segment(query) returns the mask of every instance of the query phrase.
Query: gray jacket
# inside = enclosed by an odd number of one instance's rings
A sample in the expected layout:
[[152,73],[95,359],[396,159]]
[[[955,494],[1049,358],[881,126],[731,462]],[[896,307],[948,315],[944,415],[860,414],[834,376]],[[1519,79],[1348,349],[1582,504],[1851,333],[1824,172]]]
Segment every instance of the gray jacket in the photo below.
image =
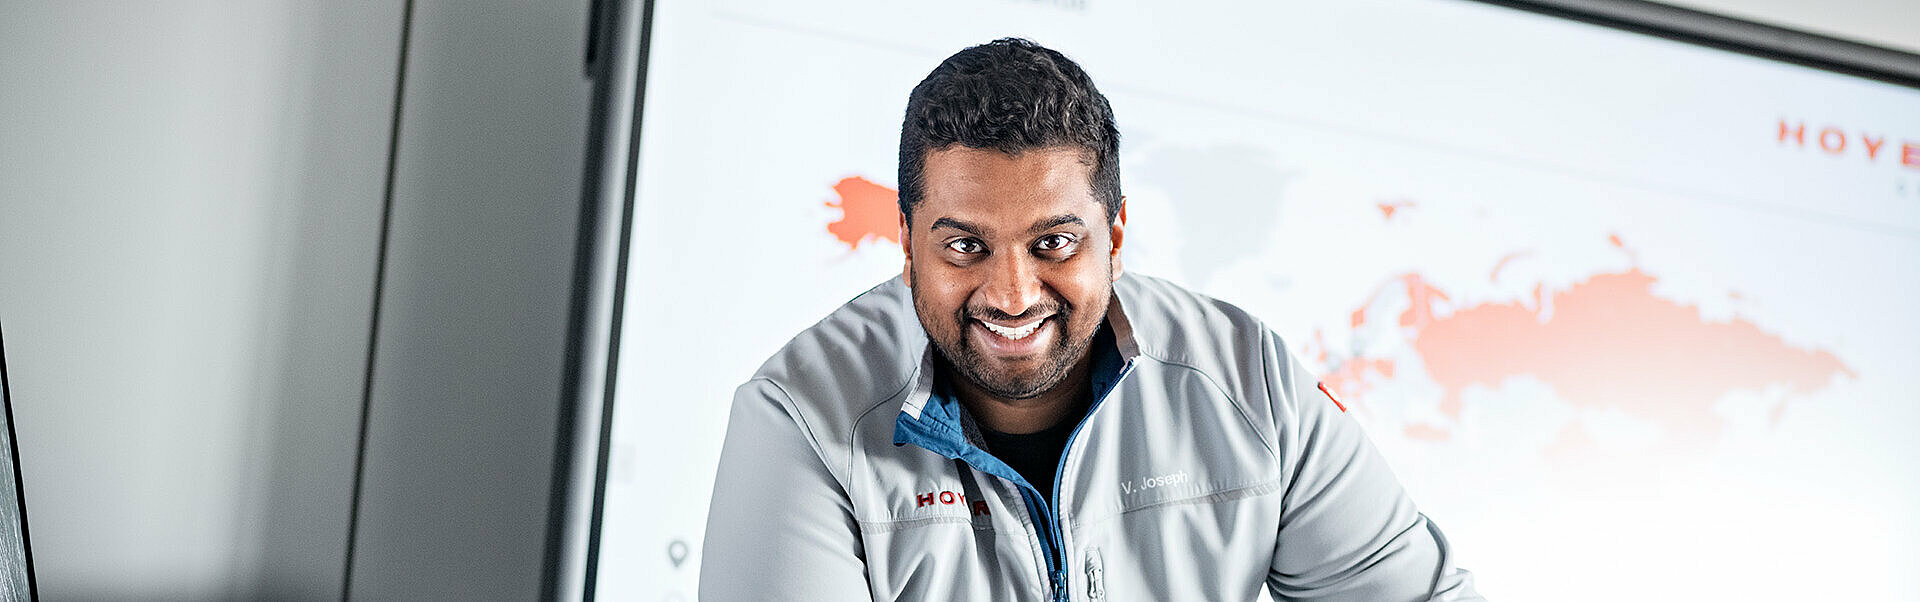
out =
[[935,393],[932,351],[904,284],[898,277],[862,294],[792,340],[736,392],[712,499],[700,573],[702,600],[1255,600],[1264,586],[1279,600],[1478,600],[1468,572],[1455,567],[1445,538],[1416,508],[1354,420],[1322,391],[1276,335],[1241,309],[1153,278],[1128,275],[1116,282],[1107,322],[1116,342],[1095,365],[1094,402],[1064,451],[1054,492],[1039,492],[985,449],[972,420],[956,401]]

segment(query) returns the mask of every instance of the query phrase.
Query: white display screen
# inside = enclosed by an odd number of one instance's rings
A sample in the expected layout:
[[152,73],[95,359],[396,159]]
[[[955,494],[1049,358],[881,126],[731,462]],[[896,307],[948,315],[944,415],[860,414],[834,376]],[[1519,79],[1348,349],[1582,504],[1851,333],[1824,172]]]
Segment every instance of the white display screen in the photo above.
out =
[[950,53],[1003,36],[1024,36],[1076,59],[1111,101],[1122,136],[1122,181],[1129,208],[1124,269],[1169,279],[1251,310],[1342,395],[1422,510],[1442,527],[1483,594],[1499,600],[1920,600],[1920,314],[1909,304],[1920,297],[1920,90],[1478,3],[1444,0],[1250,3],[1083,0],[847,1],[657,0],[651,30],[596,589],[603,600],[694,600],[711,486],[734,388],[791,337],[902,268],[893,193],[900,122],[909,90]]

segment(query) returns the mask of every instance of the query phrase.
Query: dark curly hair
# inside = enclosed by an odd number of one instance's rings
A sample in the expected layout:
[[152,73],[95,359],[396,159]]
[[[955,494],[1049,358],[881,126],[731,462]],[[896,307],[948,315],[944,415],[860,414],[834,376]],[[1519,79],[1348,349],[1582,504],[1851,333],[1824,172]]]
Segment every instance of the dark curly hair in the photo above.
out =
[[1085,150],[1094,160],[1089,184],[1097,200],[1103,204],[1111,224],[1121,204],[1118,158],[1118,134],[1110,105],[1081,67],[1059,52],[1020,38],[1004,38],[960,51],[946,59],[911,91],[901,132],[898,169],[899,209],[908,219],[923,196],[923,171],[927,154],[956,144],[1014,154],[1041,148],[1067,147]]

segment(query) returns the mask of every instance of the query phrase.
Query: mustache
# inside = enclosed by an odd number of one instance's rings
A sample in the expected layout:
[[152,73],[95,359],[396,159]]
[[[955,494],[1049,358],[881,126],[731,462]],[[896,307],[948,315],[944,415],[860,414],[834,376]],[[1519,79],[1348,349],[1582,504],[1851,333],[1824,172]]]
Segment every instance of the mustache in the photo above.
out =
[[1064,319],[1072,314],[1071,304],[1054,300],[1050,300],[1044,303],[1037,304],[1017,315],[1008,313],[993,307],[963,307],[957,316],[963,321],[967,319],[1000,321],[1005,322],[1020,322],[1037,316],[1058,315]]

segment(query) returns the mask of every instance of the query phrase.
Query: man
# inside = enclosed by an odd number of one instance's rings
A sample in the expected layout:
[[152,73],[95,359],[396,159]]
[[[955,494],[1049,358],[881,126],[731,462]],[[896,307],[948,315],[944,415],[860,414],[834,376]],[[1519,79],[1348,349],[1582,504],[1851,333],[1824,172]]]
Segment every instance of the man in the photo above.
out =
[[1059,53],[1019,39],[1003,39],[950,56],[911,92],[901,135],[899,175],[905,262],[902,278],[878,285],[795,338],[737,392],[711,506],[700,582],[705,600],[1254,600],[1263,586],[1280,600],[1388,600],[1477,599],[1467,573],[1454,567],[1443,536],[1414,506],[1358,427],[1259,321],[1237,308],[1156,279],[1122,275],[1120,258],[1126,215],[1118,178],[1118,138],[1110,106],[1079,67]]

